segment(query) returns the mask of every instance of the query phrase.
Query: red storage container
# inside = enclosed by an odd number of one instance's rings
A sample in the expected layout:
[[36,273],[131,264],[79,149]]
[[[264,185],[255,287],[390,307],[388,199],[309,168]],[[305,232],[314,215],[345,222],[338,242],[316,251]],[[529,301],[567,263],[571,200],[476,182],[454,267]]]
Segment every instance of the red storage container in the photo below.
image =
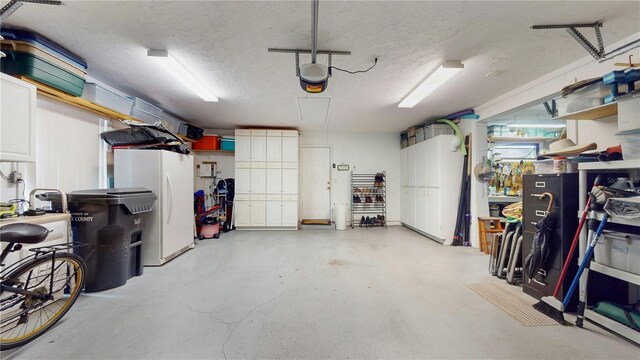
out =
[[220,137],[215,135],[204,135],[201,139],[193,143],[193,149],[196,150],[219,150],[220,146]]

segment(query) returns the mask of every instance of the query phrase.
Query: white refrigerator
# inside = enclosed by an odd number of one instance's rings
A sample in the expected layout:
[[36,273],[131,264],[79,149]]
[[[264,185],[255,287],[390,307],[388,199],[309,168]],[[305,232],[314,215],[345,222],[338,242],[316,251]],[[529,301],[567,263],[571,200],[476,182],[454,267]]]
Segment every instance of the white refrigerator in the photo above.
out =
[[119,149],[114,151],[114,187],[147,187],[157,195],[157,200],[152,210],[145,218],[142,249],[143,255],[144,266],[156,266],[161,265],[188,250],[194,246],[194,216],[193,212],[194,162],[193,156],[160,150],[147,150]]

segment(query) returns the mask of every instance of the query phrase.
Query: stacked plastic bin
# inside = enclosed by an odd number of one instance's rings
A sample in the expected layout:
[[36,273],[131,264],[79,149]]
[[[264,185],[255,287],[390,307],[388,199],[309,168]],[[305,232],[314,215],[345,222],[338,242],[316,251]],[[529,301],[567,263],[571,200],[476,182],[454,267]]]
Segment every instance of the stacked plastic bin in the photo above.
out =
[[51,87],[76,96],[81,96],[84,88],[87,63],[80,57],[50,40],[36,33],[30,31],[13,29],[1,29],[0,34],[3,38],[0,42],[2,51],[6,56],[0,59],[0,71],[15,76],[24,76]]

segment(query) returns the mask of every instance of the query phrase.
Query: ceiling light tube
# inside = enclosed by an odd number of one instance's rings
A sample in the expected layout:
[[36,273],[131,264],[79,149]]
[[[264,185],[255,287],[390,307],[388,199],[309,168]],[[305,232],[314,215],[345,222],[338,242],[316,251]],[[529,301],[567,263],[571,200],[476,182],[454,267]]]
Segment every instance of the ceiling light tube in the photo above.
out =
[[465,67],[459,60],[447,60],[432,73],[417,87],[406,97],[398,104],[398,107],[405,108],[411,108],[413,107],[455,75]]
[[158,64],[162,67],[176,79],[182,83],[205,101],[210,102],[218,102],[219,98],[178,61],[166,50],[148,50],[147,54],[150,58],[155,59]]
[[508,124],[509,129],[510,128],[562,128],[566,127],[566,124]]

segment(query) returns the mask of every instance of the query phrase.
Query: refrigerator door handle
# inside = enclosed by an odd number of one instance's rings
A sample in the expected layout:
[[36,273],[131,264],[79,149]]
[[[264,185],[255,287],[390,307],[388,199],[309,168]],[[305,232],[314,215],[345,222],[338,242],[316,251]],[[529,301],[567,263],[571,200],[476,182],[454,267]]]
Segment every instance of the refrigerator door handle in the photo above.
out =
[[173,195],[171,181],[169,174],[167,172],[166,176],[167,182],[167,194],[169,198],[168,210],[167,223],[169,223],[172,215],[173,201]]

